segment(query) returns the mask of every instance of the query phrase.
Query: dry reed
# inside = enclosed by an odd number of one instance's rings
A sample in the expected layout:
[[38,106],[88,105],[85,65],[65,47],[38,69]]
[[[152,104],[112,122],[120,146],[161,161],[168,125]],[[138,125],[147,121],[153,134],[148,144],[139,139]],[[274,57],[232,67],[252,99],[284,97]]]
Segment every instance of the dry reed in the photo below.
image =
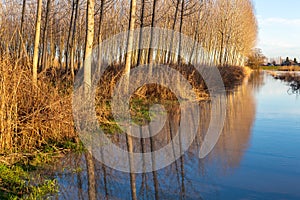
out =
[[[30,69],[18,65],[14,65],[12,60],[6,59],[0,61],[0,154],[4,155],[19,152],[33,152],[50,144],[60,143],[69,140],[73,140],[77,141],[77,136],[74,127],[72,112],[72,101],[71,97],[72,89],[72,82],[62,77],[60,71],[54,68],[40,75],[37,86],[32,85],[32,77]],[[96,104],[96,108],[99,122],[103,124],[114,124],[109,105],[106,102],[111,99],[111,95],[117,81],[120,77],[124,66],[120,65],[110,66],[100,81]],[[188,65],[183,65],[179,66],[173,65],[171,67],[177,70],[190,82],[200,99],[207,99],[209,96],[206,91],[207,89],[201,75],[197,74],[192,66]],[[143,87],[136,91],[134,98],[146,99],[149,101],[157,99],[162,100],[174,100],[175,96],[168,88],[164,88],[154,84]],[[241,83],[244,78],[245,74],[244,70],[240,67],[222,67],[220,70],[226,88],[232,88]]]
[[52,142],[62,142],[66,140],[74,139],[76,137],[72,117],[71,96],[69,92],[65,91],[63,92],[53,81],[48,78],[44,78],[40,77],[37,86],[32,85],[31,71],[20,66],[15,66],[11,64],[12,62],[7,59],[1,61],[0,66],[0,149],[0,153],[3,154],[18,152],[32,152],[47,145]]

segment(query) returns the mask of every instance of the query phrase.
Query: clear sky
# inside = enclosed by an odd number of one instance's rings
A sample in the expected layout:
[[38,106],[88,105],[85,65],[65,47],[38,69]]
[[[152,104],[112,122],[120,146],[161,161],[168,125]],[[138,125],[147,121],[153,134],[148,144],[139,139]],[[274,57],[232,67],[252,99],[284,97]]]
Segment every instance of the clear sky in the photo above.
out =
[[295,56],[299,62],[300,58],[300,0],[253,0],[255,8],[259,26],[259,37],[257,43],[257,47],[262,49],[264,55],[270,58],[273,57],[278,57],[280,56],[284,58],[289,56],[292,60]]

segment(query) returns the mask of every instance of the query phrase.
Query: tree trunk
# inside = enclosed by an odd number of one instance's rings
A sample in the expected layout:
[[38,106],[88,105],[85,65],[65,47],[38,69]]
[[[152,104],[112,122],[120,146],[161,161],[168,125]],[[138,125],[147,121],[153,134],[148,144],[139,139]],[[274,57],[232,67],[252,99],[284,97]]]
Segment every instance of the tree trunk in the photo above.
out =
[[143,53],[143,49],[141,49],[142,45],[143,37],[143,29],[142,31],[144,24],[144,18],[145,4],[145,0],[142,0],[141,15],[141,20],[140,18],[141,22],[140,26],[139,45],[138,56],[137,61],[137,65],[138,67],[141,63],[141,58]]
[[171,61],[172,50],[174,35],[175,27],[176,25],[178,12],[179,8],[180,0],[177,0],[176,8],[174,17],[174,21],[172,27],[172,34],[170,43],[169,47],[169,51],[167,63],[170,63]]
[[94,34],[94,10],[95,0],[88,0],[87,3],[87,19],[86,38],[85,52],[84,65],[84,88],[85,92],[89,92],[89,90],[91,86],[91,78],[92,58],[92,53]]
[[76,24],[76,20],[75,23],[73,22],[74,20],[75,5],[75,3],[76,5],[75,0],[73,0],[72,3],[72,9],[70,22],[68,36],[67,40],[67,44],[65,54],[66,61],[65,59],[66,67],[66,73],[68,73],[69,68],[68,64],[69,66],[69,51],[71,44],[70,46],[70,42],[72,35],[72,29],[73,23],[75,24]]
[[[182,0],[181,11],[180,23],[180,27],[179,32],[182,33],[183,22],[184,12],[185,1],[183,0]],[[181,36],[181,35],[180,33],[179,39],[178,52],[178,56],[177,61],[179,65],[181,62],[181,39],[182,41]]]
[[38,0],[37,11],[36,21],[35,34],[34,52],[33,61],[33,84],[36,85],[37,85],[37,69],[38,67],[39,51],[40,33],[41,29],[41,24],[42,6],[42,0]]
[[21,21],[20,30],[20,38],[18,48],[19,51],[18,55],[20,59],[22,56],[22,43],[24,24],[24,20],[26,8],[26,0],[23,0],[22,11]]
[[153,52],[154,54],[153,50],[154,52],[153,48],[151,48],[153,41],[152,42],[153,38],[152,36],[153,34],[153,29],[155,26],[155,13],[157,0],[154,0],[153,5],[152,14],[151,27],[150,42],[149,48],[148,63],[150,67],[149,72],[150,70],[150,74],[152,69],[151,65],[153,61]]
[[85,153],[86,161],[88,180],[88,190],[89,200],[95,200],[97,199],[96,194],[96,187],[95,172],[95,168],[94,164],[93,157],[90,152],[86,152],[88,153]]
[[[134,26],[136,18],[136,0],[131,0],[130,10],[129,27],[128,37],[127,46],[127,52],[125,62],[125,69],[126,83],[125,90],[128,90],[129,83],[129,79],[131,64],[132,57],[133,41],[133,36]],[[135,200],[137,199],[136,190],[136,177],[134,173],[132,173],[133,171],[133,162],[134,164],[133,157],[133,143],[132,138],[130,135],[126,134],[127,145],[129,160],[131,174],[130,172],[130,179],[131,187],[132,199]]]
[[102,53],[101,50],[102,34],[102,28],[103,16],[104,8],[105,0],[101,0],[100,14],[99,21],[98,37],[98,71],[101,72],[101,67],[102,61],[101,63],[102,59],[101,57]]
[[47,35],[48,27],[49,15],[51,7],[51,0],[47,0],[46,16],[44,29],[43,32],[43,44],[42,61],[42,70],[46,70],[47,68],[47,55],[48,49],[47,51],[48,43],[48,33]]
[[75,76],[75,71],[74,73],[75,67],[74,60],[75,60],[76,42],[75,43],[76,33],[77,21],[79,9],[79,0],[76,0],[75,5],[75,11],[74,24],[72,33],[71,46],[70,64],[70,67],[72,80],[74,80]]

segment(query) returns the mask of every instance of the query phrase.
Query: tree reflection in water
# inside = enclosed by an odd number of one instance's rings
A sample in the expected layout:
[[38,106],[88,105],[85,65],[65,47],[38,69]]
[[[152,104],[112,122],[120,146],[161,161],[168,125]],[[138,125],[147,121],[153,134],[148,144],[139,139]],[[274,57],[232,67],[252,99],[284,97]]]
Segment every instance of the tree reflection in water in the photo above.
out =
[[[248,145],[251,134],[251,130],[255,117],[255,101],[252,94],[252,90],[256,90],[264,83],[261,74],[254,74],[248,81],[241,86],[237,87],[235,91],[228,94],[227,99],[227,114],[223,131],[216,146],[207,158],[200,160],[198,157],[200,148],[210,121],[210,103],[206,102],[200,102],[201,111],[199,119],[200,125],[196,138],[188,151],[171,165],[165,168],[152,173],[144,173],[136,175],[136,190],[138,199],[201,199],[201,193],[206,190],[211,190],[204,185],[205,180],[210,178],[207,172],[211,167],[216,168],[222,173],[226,174],[228,170],[239,166],[244,152]],[[56,198],[61,199],[131,199],[131,188],[129,174],[120,172],[107,167],[90,157],[90,154],[85,153],[83,154],[69,154],[59,162],[53,170],[53,174],[58,180],[60,191]],[[162,130],[151,139],[134,139],[134,152],[148,152],[160,149],[171,141],[178,130],[180,118],[180,109],[178,104],[171,107],[168,111],[168,118]],[[113,137],[114,143],[118,144],[122,148],[126,149],[126,139],[124,134],[118,134]],[[190,123],[194,123],[196,119],[190,119]]]

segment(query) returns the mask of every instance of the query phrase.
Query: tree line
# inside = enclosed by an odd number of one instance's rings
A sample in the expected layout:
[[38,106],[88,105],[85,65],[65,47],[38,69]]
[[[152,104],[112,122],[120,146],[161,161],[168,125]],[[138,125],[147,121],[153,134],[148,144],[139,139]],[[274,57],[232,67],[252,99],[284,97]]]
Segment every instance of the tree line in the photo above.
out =
[[[7,57],[13,58],[17,62],[29,67],[33,70],[33,79],[37,80],[37,74],[50,68],[56,67],[73,77],[75,72],[85,64],[88,65],[85,55],[89,54],[93,47],[114,35],[127,30],[146,27],[160,27],[180,32],[192,38],[208,52],[213,63],[220,66],[235,65],[244,65],[246,60],[255,44],[257,35],[257,25],[252,0],[152,0],[131,1],[111,0],[67,0],[63,1],[53,0],[40,0],[36,1],[22,0],[0,1],[0,59]],[[139,64],[148,63],[155,59],[152,48],[137,51],[132,53],[131,64]],[[181,62],[179,57],[166,53],[159,59],[166,63],[176,63]],[[124,63],[128,56],[120,56],[119,63]],[[195,59],[196,55],[191,55],[191,59]],[[181,46],[180,41],[173,41]]]
[[[76,138],[72,116],[71,95],[65,94],[51,83],[42,81],[42,77],[50,70],[57,70],[66,77],[73,79],[80,68],[84,67],[84,89],[88,89],[91,84],[91,61],[90,56],[94,48],[110,37],[125,31],[148,27],[158,27],[179,32],[194,40],[193,49],[188,61],[184,60],[179,56],[183,46],[182,41],[170,39],[170,46],[179,55],[168,52],[158,52],[151,48],[151,34],[149,40],[149,48],[131,51],[139,38],[134,38],[132,32],[129,33],[125,44],[119,44],[119,59],[114,61],[118,65],[124,65],[124,72],[129,77],[131,67],[135,65],[157,62],[180,65],[199,60],[198,49],[203,47],[208,53],[210,62],[220,66],[243,66],[246,60],[255,44],[257,35],[257,25],[252,0],[133,0],[129,1],[117,0],[7,0],[0,2],[0,88],[1,95],[0,102],[0,130],[1,134],[0,143],[1,149],[7,150],[36,148],[47,144],[48,140],[62,141],[68,138]],[[95,188],[94,171],[92,157],[88,153],[87,158],[88,169],[91,173],[88,180],[91,187]],[[135,174],[131,173],[130,178],[132,199],[137,199]],[[133,153],[133,137],[126,135],[128,153]],[[32,90],[26,75],[31,72],[33,85],[38,86],[40,90]],[[96,199],[95,193],[89,191],[89,199]],[[19,70],[20,74],[11,64],[28,70]],[[131,168],[134,157],[130,155],[129,160]],[[153,175],[154,183],[156,183],[157,175],[154,170]],[[109,51],[104,55],[109,59]],[[156,190],[159,184],[154,184]],[[10,66],[4,65],[10,62]]]

